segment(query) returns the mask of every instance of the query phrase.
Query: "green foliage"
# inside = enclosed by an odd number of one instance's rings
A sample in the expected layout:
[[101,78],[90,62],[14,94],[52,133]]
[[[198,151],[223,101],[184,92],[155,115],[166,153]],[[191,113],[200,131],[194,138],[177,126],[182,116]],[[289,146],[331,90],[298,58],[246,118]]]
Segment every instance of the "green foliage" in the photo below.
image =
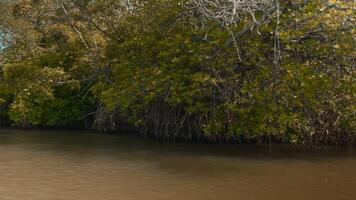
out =
[[[351,1],[331,1],[327,3],[319,1],[281,1],[280,22],[276,30],[276,14],[267,22],[235,39],[233,45],[227,45],[233,34],[243,30],[247,22],[240,22],[229,27],[222,27],[218,23],[205,19],[195,10],[181,5],[181,1],[154,0],[146,3],[133,2],[130,8],[116,1],[69,1],[62,7],[53,2],[41,7],[35,7],[42,1],[24,1],[12,6],[12,23],[7,24],[8,29],[13,31],[18,43],[7,49],[1,55],[4,61],[0,83],[0,105],[10,101],[5,113],[14,124],[24,126],[62,126],[83,123],[86,117],[94,113],[92,120],[93,128],[105,131],[118,129],[122,123],[146,133],[165,138],[217,138],[234,139],[242,137],[246,139],[271,140],[294,143],[330,143],[351,138],[356,128],[354,49],[354,12]],[[15,32],[20,24],[23,32]],[[39,22],[31,25],[30,20]]]

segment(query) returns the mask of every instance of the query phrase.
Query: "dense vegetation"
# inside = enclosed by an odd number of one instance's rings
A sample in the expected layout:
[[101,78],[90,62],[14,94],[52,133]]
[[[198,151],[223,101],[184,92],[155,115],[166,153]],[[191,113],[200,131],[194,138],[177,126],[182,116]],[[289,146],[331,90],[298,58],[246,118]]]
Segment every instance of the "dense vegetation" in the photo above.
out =
[[235,18],[222,18],[218,11],[208,10],[214,6],[209,4],[203,7],[200,0],[154,0],[150,1],[86,0],[77,1],[65,0],[23,0],[0,2],[0,25],[3,45],[7,44],[0,54],[0,123],[23,127],[87,127],[98,131],[109,132],[119,130],[134,131],[168,140],[185,139],[241,143],[248,141],[260,142],[269,141],[290,143],[321,144],[351,143],[355,137],[356,124],[355,39],[355,5],[353,0],[279,0],[263,0],[271,3],[271,9],[242,12]]

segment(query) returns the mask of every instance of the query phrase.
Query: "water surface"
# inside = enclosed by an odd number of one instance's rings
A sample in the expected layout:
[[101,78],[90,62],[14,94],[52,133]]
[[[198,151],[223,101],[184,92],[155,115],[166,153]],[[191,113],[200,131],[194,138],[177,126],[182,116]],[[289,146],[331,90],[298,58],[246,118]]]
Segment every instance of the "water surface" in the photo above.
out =
[[250,148],[214,145],[166,144],[143,139],[137,136],[121,135],[115,136],[63,131],[40,131],[0,130],[0,200],[180,200],[321,200],[356,200],[356,155],[352,152],[303,153],[299,152],[272,150],[272,152],[261,150],[257,151]]

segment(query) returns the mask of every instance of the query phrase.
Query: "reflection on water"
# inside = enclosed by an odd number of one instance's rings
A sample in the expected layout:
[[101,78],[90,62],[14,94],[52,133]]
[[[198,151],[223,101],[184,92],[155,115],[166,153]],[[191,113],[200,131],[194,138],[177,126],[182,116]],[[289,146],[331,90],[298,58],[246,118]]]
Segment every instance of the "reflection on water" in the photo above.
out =
[[356,199],[356,155],[351,152],[338,152],[319,154],[290,153],[275,151],[254,151],[240,147],[209,145],[165,144],[152,141],[148,141],[135,136],[113,136],[81,133],[7,130],[0,130],[0,200],[7,200],[161,200],[240,200],[286,200],[350,200]]

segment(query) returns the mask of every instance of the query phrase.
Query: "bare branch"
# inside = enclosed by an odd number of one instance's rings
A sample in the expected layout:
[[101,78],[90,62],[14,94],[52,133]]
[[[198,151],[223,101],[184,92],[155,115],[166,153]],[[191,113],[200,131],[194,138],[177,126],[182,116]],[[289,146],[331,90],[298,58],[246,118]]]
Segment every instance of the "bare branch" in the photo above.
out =
[[256,15],[258,13],[266,13],[275,7],[275,0],[192,0],[194,7],[198,8],[203,15],[209,19],[213,19],[218,21],[225,26],[232,25],[230,24],[235,24],[246,19],[247,17],[251,17],[251,19],[255,24],[259,24]]

